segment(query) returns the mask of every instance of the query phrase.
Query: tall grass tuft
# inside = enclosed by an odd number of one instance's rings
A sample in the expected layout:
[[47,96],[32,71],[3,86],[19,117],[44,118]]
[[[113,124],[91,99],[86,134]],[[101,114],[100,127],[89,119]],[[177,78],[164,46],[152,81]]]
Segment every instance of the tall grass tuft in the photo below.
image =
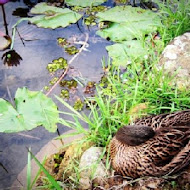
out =
[[179,0],[181,1],[175,0],[168,0],[164,3],[157,0],[156,1],[156,2],[159,6],[160,10],[160,14],[163,25],[160,29],[159,31],[165,44],[167,44],[174,38],[188,31],[190,31],[190,1],[188,0]]

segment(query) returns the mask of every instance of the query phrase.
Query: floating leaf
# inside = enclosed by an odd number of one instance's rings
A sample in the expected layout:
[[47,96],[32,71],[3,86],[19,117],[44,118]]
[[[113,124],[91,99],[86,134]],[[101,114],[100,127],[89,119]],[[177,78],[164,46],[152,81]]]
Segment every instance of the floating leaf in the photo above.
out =
[[65,27],[72,23],[75,23],[83,16],[67,8],[59,8],[47,5],[46,3],[40,3],[35,6],[35,7],[31,9],[31,13],[34,14],[40,14],[40,15],[29,18],[29,21],[34,24],[35,24],[39,27],[47,28],[51,28],[54,29],[60,27]]
[[101,4],[105,2],[107,0],[65,0],[66,4],[68,4],[70,6],[74,6],[87,7],[96,6]]
[[124,22],[140,22],[146,20],[153,21],[151,22],[157,21],[155,22],[160,22],[160,20],[157,14],[149,10],[142,9],[138,7],[124,6],[117,6],[115,7],[103,12],[99,12],[96,16],[98,17],[100,21],[107,21],[119,23]]
[[98,13],[97,16],[98,17],[100,22],[104,22],[103,21],[107,22],[111,22],[111,24],[109,24],[109,28],[103,29],[98,31],[97,34],[104,38],[108,38],[112,40],[113,41],[120,42],[126,40],[131,40],[135,38],[141,38],[147,34],[156,31],[158,26],[160,26],[161,23],[159,18],[156,13],[151,12],[150,10],[146,10],[139,8],[134,8],[130,6],[121,7],[120,5],[120,7],[116,7],[108,10],[108,11]]
[[30,130],[38,126],[42,125],[50,132],[55,132],[57,128],[56,123],[58,122],[59,116],[58,112],[57,107],[53,101],[49,98],[45,96],[42,92],[38,92],[30,91],[29,90],[25,88],[21,89],[19,88],[16,93],[15,98],[15,102],[16,108],[15,108],[7,101],[3,99],[0,99],[0,132],[4,132],[8,133],[17,132],[28,130]]
[[113,64],[117,65],[121,65],[125,66],[126,65],[132,61],[138,61],[143,60],[146,55],[148,55],[148,50],[142,42],[138,40],[130,40],[132,41],[128,41],[121,43],[117,43],[113,45],[109,46],[106,47],[106,48],[108,51],[109,55],[113,60]]
[[140,21],[142,22],[126,23],[113,23],[109,25],[111,27],[101,30],[97,31],[97,34],[101,36],[102,38],[109,39],[115,42],[119,42],[129,40],[131,40],[135,38],[140,39],[146,35],[157,30],[157,27],[149,22],[150,21]]

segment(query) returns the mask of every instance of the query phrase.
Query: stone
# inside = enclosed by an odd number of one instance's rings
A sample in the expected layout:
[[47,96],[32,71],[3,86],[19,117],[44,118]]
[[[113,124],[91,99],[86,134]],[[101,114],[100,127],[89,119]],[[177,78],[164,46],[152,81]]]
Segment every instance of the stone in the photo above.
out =
[[81,158],[79,166],[80,176],[80,189],[91,189],[92,183],[92,179],[98,176],[101,177],[107,176],[108,175],[108,171],[106,169],[105,165],[101,159],[100,158],[103,152],[104,147],[92,147],[90,148],[84,152]]
[[176,83],[179,88],[182,87],[190,88],[190,79],[189,81],[190,75],[190,32],[187,32],[182,35],[175,38],[166,46],[163,52],[160,60],[158,66],[159,69],[163,68],[165,72],[172,76],[174,75],[176,78],[177,83]]

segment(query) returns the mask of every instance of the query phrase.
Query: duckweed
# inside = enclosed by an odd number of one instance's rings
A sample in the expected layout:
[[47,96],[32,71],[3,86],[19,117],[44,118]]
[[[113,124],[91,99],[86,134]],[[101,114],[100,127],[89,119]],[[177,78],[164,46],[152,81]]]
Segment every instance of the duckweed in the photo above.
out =
[[65,47],[65,52],[69,54],[69,55],[73,55],[79,52],[79,51],[75,46],[71,46],[69,47]]
[[60,94],[60,98],[61,97],[65,99],[69,99],[70,95],[69,97],[69,91],[65,89],[62,89]]
[[52,73],[58,70],[59,69],[66,69],[68,65],[67,62],[67,60],[62,57],[59,58],[54,60],[53,60],[51,64],[50,62],[47,66],[47,70],[51,73]]
[[64,80],[60,82],[60,86],[70,88],[68,89],[75,88],[76,88],[78,83],[76,83],[78,82],[73,79],[70,80]]
[[83,109],[84,105],[84,104],[80,98],[78,98],[75,102],[73,108],[78,111],[81,111]]

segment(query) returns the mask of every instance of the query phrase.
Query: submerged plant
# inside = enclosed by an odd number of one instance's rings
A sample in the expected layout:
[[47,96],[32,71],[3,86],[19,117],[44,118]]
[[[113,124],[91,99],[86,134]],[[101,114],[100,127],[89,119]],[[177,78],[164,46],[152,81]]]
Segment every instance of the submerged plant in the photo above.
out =
[[58,80],[58,77],[53,77],[55,78],[52,78],[49,82],[50,85],[54,85]]
[[69,55],[73,55],[79,52],[80,51],[76,48],[78,47],[72,46],[68,46],[70,47],[65,47],[65,52],[69,54]]
[[89,16],[84,19],[84,23],[88,26],[91,26],[89,25],[93,26],[97,24],[96,21],[95,23],[96,17],[93,15],[91,15]]
[[84,105],[84,104],[80,98],[78,98],[75,102],[73,107],[74,107],[75,110],[80,111],[83,109]]
[[66,45],[66,47],[71,44],[67,41],[67,39],[59,37],[58,39],[57,37],[57,41],[58,43],[61,47],[65,47]]
[[70,80],[64,80],[60,82],[60,86],[70,88],[68,89],[76,88],[78,83],[77,82],[76,80],[72,79]]
[[67,62],[67,60],[62,57],[59,58],[54,60],[53,60],[51,64],[50,62],[47,66],[47,70],[51,73],[52,73],[60,69],[66,69],[68,65]]
[[61,97],[65,99],[69,99],[70,95],[69,97],[69,91],[65,89],[62,89],[60,94],[60,98]]

